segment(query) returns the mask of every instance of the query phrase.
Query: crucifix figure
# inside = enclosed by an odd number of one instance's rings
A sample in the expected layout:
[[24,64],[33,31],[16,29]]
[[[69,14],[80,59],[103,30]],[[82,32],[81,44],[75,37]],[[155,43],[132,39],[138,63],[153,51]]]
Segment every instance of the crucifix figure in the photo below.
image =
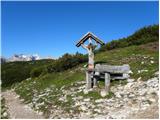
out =
[[94,45],[92,42],[92,40],[93,39],[89,38],[89,43],[90,44],[86,45],[83,43],[81,43],[81,46],[85,49],[87,50],[88,54],[88,70],[92,71],[94,68],[94,52],[95,48],[99,45],[98,44],[96,41]]
[[[92,33],[90,32],[87,33],[87,34],[82,37],[76,45],[77,47],[82,46],[86,51],[87,49],[88,55],[88,70],[86,72],[86,77],[87,87],[86,85],[87,89],[93,88],[92,87],[96,86],[97,80],[92,77],[94,73],[94,51],[98,45],[98,44],[103,45],[104,43]],[[87,41],[87,39],[89,43],[90,44],[86,45],[83,43]],[[94,39],[94,44],[93,42]]]

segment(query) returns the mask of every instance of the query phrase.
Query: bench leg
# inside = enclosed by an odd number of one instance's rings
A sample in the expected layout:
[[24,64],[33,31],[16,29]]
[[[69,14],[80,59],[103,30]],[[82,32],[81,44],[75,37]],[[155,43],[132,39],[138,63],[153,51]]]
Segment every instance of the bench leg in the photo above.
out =
[[97,78],[94,77],[93,80],[93,86],[94,88],[97,87]]
[[110,82],[110,74],[106,73],[105,74],[105,91],[108,92],[109,92]]
[[92,81],[91,76],[91,72],[88,72],[87,70],[86,75],[86,89],[88,89],[92,88]]

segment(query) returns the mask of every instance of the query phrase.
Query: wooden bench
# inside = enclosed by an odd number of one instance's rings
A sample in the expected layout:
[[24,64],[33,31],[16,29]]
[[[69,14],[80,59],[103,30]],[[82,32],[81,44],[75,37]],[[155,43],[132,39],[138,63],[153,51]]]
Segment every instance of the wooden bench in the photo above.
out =
[[87,81],[86,88],[89,89],[95,87],[97,87],[97,83],[98,79],[105,79],[105,89],[107,93],[109,91],[110,81],[110,80],[114,80],[118,79],[122,80],[126,79],[130,77],[129,74],[130,70],[130,66],[127,64],[121,66],[105,65],[96,64],[94,70],[90,71],[87,70],[86,73],[86,83]]

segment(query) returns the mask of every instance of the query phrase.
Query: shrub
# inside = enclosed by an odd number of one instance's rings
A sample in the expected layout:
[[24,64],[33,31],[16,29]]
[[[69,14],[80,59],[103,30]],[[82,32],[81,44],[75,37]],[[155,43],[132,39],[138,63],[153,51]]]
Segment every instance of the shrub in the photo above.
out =
[[32,78],[37,77],[39,77],[43,72],[45,68],[43,67],[37,67],[39,68],[35,68],[31,70],[30,75]]

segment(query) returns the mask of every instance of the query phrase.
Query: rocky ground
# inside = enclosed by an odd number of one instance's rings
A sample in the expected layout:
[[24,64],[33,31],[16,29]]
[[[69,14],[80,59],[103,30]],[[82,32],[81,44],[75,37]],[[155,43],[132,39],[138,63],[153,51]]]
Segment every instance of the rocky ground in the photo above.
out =
[[[68,94],[72,95],[74,100],[72,106],[73,108],[77,107],[80,111],[78,114],[74,114],[73,117],[76,118],[112,118],[116,119],[129,118],[147,118],[145,111],[153,111],[149,118],[157,118],[159,117],[158,112],[158,92],[159,88],[158,85],[159,81],[157,76],[155,76],[155,77],[146,81],[141,81],[140,78],[136,81],[133,79],[127,79],[128,83],[125,85],[117,85],[110,88],[111,92],[115,95],[111,97],[113,98],[102,98],[94,100],[93,101],[92,97],[85,98],[82,96],[77,96],[76,98],[77,91],[80,92],[84,90],[85,86],[81,86],[76,88],[72,88],[68,91],[62,90],[62,91],[64,95],[68,95]],[[67,99],[63,95],[60,99],[65,102]],[[54,119],[54,115],[56,115],[56,111],[52,115]],[[63,117],[66,117],[71,115],[67,115]],[[157,71],[156,75],[159,73]],[[61,117],[63,116],[58,116]]]
[[[131,118],[159,118],[158,108],[158,104],[159,94],[158,95],[159,87],[159,78],[158,76],[159,72],[156,72],[153,78],[150,79],[146,81],[142,81],[141,78],[136,79],[138,80],[132,79],[128,79],[126,84],[118,84],[110,87],[110,94],[106,97],[97,96],[100,94],[95,94],[93,91],[95,90],[87,91],[85,89],[85,81],[80,81],[73,83],[69,86],[63,86],[59,89],[54,86],[53,85],[48,88],[43,90],[44,91],[37,91],[33,89],[33,97],[30,102],[24,101],[29,104],[27,105],[37,111],[38,113],[42,115],[42,114],[47,118],[112,118],[116,119]],[[36,82],[32,83],[36,85]],[[21,102],[23,102],[23,99],[21,99]]]

